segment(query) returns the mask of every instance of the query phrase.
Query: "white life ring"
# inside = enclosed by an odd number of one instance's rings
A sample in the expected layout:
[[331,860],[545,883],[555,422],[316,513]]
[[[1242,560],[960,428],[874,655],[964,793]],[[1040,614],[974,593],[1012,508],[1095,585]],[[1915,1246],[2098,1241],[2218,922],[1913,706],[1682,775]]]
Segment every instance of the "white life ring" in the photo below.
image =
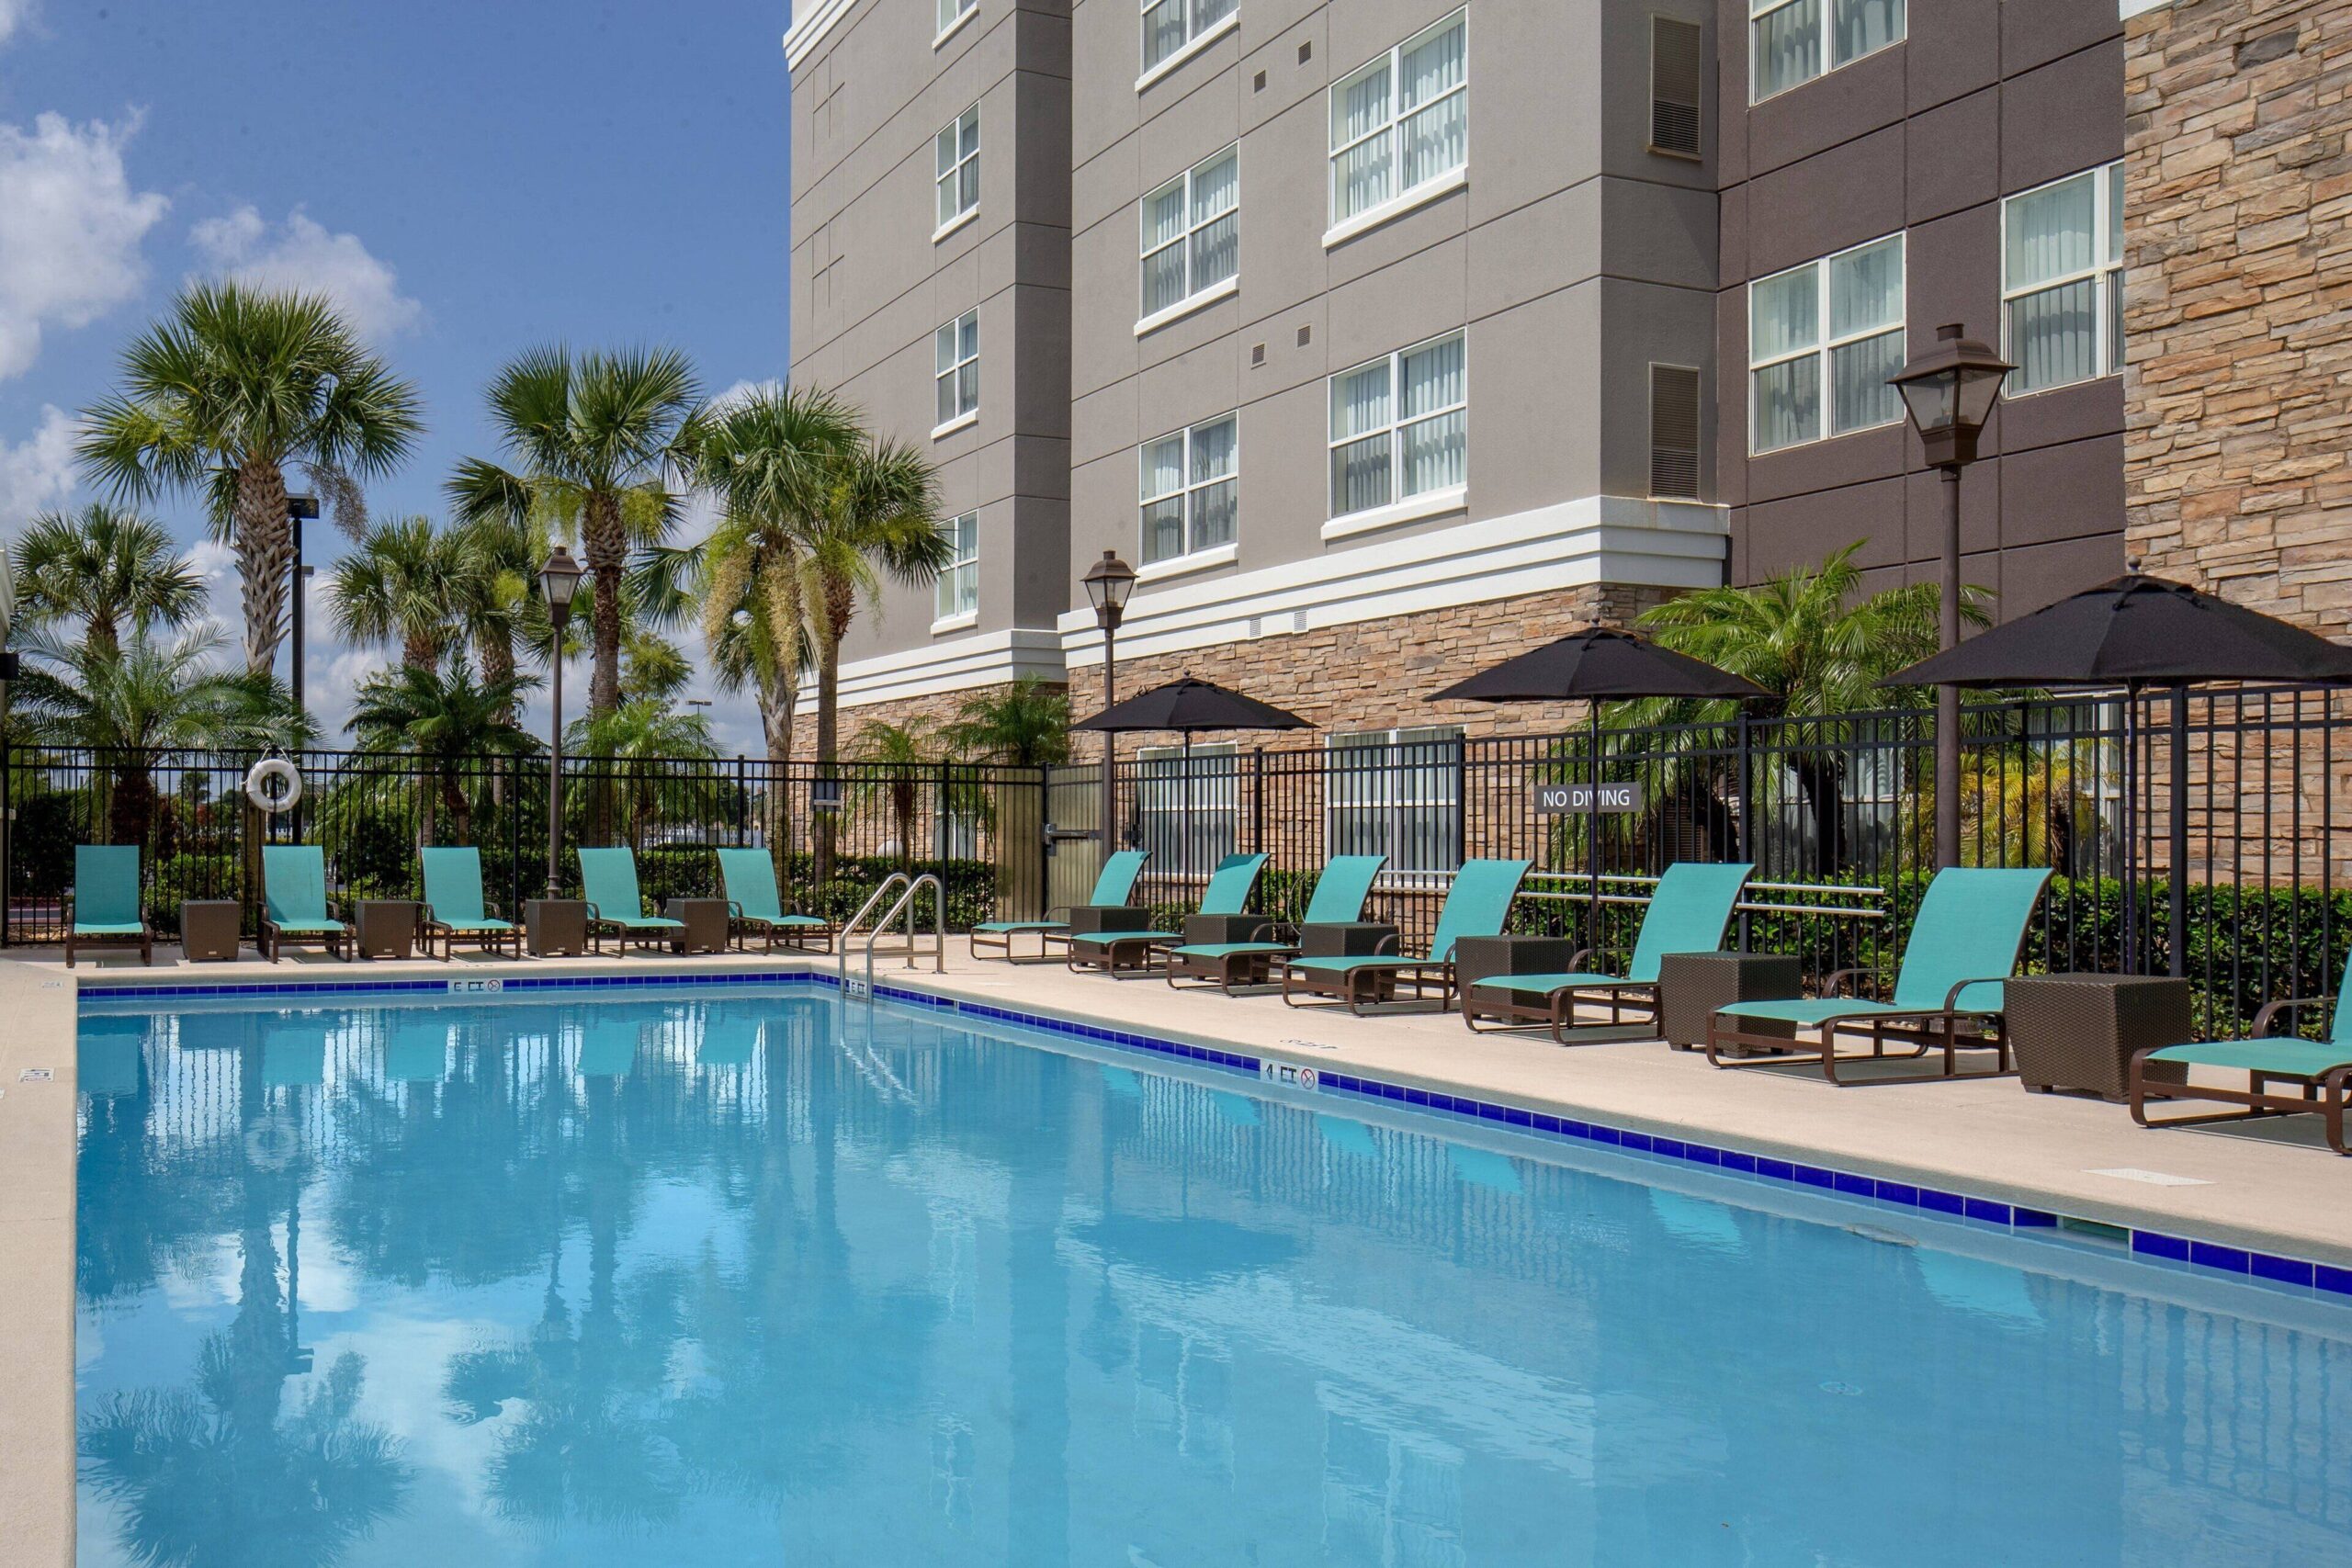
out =
[[278,1170],[288,1165],[299,1151],[300,1141],[300,1130],[291,1120],[282,1115],[268,1115],[257,1120],[245,1134],[245,1151],[249,1165],[259,1170]]
[[[275,815],[289,810],[300,801],[302,792],[302,782],[299,771],[292,762],[283,758],[272,757],[260,760],[249,770],[245,779],[245,792],[250,801],[264,813]],[[272,781],[280,781],[281,788],[274,792]]]

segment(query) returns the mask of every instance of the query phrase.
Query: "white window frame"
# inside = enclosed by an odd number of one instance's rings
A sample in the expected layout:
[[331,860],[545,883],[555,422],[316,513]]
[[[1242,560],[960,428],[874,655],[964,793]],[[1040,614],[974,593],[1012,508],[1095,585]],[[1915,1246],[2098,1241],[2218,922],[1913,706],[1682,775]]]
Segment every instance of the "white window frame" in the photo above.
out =
[[1150,13],[1159,7],[1159,0],[1139,0],[1137,38],[1139,71],[1134,88],[1139,94],[1239,27],[1239,0],[1231,0],[1223,15],[1203,25],[1198,20],[1195,0],[1177,0],[1183,12],[1187,39],[1156,64],[1147,61]]
[[[937,329],[934,333],[934,412],[941,383],[954,383],[955,410],[933,428],[930,435],[935,441],[977,423],[980,406],[978,367],[980,359],[979,312],[977,306]],[[950,339],[951,362],[944,370],[938,367],[938,343],[943,334]],[[970,404],[964,404],[961,384],[962,372],[967,365],[973,368]],[[963,326],[970,321],[972,351],[968,355],[963,353]]]
[[937,0],[938,27],[932,47],[936,50],[951,39],[978,11],[978,0]]
[[[2113,237],[2115,187],[2124,163],[2116,159],[2002,197],[2000,241],[2002,262],[2001,325],[2003,357],[2021,365],[2012,348],[2010,326],[2011,306],[2016,300],[2087,281],[2093,282],[2097,360],[2102,368],[2091,376],[2005,394],[2005,400],[2015,400],[2120,375],[2123,367],[2123,345],[2117,334],[2114,318],[2117,296],[2123,286],[2125,256],[2105,254]],[[2086,176],[2092,181],[2094,260],[2092,265],[2027,286],[2012,287],[2008,275],[2010,211],[2014,202]]]
[[[1748,452],[1751,457],[1768,456],[1903,423],[1904,415],[1899,397],[1888,419],[1843,430],[1834,428],[1834,385],[1831,369],[1835,349],[1899,331],[1907,333],[1909,297],[1907,230],[1881,236],[1757,279],[1748,283],[1750,348],[1747,385],[1748,410]],[[1903,312],[1895,321],[1840,335],[1831,335],[1827,330],[1831,319],[1829,280],[1833,261],[1891,242],[1902,246]],[[1809,356],[1816,358],[1820,389],[1817,402],[1819,419],[1813,436],[1765,449],[1758,444],[1758,421],[1761,403],[1755,391],[1758,373]],[[1753,299],[1756,288],[1808,269],[1814,270],[1816,299],[1816,339],[1813,345],[1759,360],[1753,355]]]
[[1820,71],[1769,93],[1758,93],[1755,66],[1758,24],[1768,17],[1801,0],[1749,0],[1748,46],[1750,104],[1758,104],[1776,98],[1907,40],[1910,0],[1904,0],[1902,23],[1896,33],[1884,43],[1842,62],[1835,60],[1837,0],[1820,0]]
[[[1356,527],[1374,526],[1450,509],[1461,503],[1466,494],[1469,386],[1470,376],[1466,328],[1443,333],[1348,367],[1327,378],[1326,424],[1327,536]],[[1463,414],[1464,484],[1408,494],[1401,493],[1404,465],[1403,434],[1405,430],[1457,413]],[[1462,398],[1457,401],[1406,420],[1403,416],[1403,359],[1408,355],[1442,344],[1457,338],[1464,344]],[[1335,511],[1340,502],[1332,464],[1337,450],[1364,442],[1382,433],[1389,438],[1391,493],[1386,503],[1349,513]],[[1331,435],[1332,400],[1340,381],[1385,359],[1389,376],[1389,419],[1385,425],[1341,439]]]
[[[1219,150],[1146,195],[1138,205],[1139,274],[1138,286],[1139,317],[1134,328],[1139,337],[1208,304],[1238,292],[1238,240],[1241,200],[1238,142]],[[1234,218],[1237,241],[1235,272],[1210,284],[1195,287],[1192,274],[1194,238],[1200,231],[1229,215]],[[1181,248],[1186,287],[1181,298],[1156,310],[1141,311],[1150,259],[1171,248]],[[1196,215],[1194,187],[1199,174],[1229,157],[1235,162],[1232,206],[1204,218]],[[1185,227],[1177,239],[1157,246],[1150,245],[1149,225],[1152,202],[1180,186],[1183,193]]]
[[[1238,483],[1240,455],[1238,410],[1146,439],[1137,446],[1138,501],[1138,579],[1144,581],[1231,561],[1237,556],[1238,535]],[[1234,537],[1214,545],[1196,547],[1193,542],[1195,503],[1200,492],[1227,484],[1233,485],[1236,499]],[[1195,479],[1191,465],[1194,433],[1229,423],[1234,426],[1231,473]],[[1182,497],[1183,548],[1175,555],[1148,559],[1148,526],[1145,515],[1147,507],[1172,497]],[[1183,465],[1178,489],[1161,493],[1150,493],[1148,453],[1153,446],[1172,439],[1182,443]]]
[[[1323,243],[1328,248],[1465,186],[1470,152],[1469,112],[1465,104],[1471,77],[1467,37],[1467,13],[1464,7],[1435,21],[1338,80],[1326,89],[1325,123],[1327,134],[1327,230]],[[1381,137],[1400,138],[1403,120],[1458,95],[1464,99],[1463,162],[1425,178],[1411,187],[1399,188],[1355,214],[1340,216],[1340,160],[1348,153]],[[1407,111],[1401,102],[1401,62],[1403,54],[1457,25],[1464,32],[1464,77],[1456,86]],[[1376,128],[1340,145],[1331,145],[1334,104],[1340,93],[1375,72],[1385,72],[1389,81],[1386,118]],[[1391,141],[1391,169],[1402,169],[1402,147]]]
[[[1455,852],[1460,832],[1444,834],[1444,843],[1426,846],[1413,829],[1415,813],[1434,813],[1441,828],[1450,808],[1457,826],[1464,810],[1463,728],[1453,725],[1426,725],[1328,734],[1325,755],[1326,842],[1337,852],[1380,852],[1388,856],[1381,880],[1390,886],[1437,886],[1460,867]],[[1375,823],[1378,842],[1368,844],[1342,830],[1343,820]],[[1442,773],[1451,789],[1424,796],[1409,786],[1415,779]],[[1376,751],[1369,768],[1351,768],[1342,759],[1348,751]],[[1414,865],[1412,849],[1431,847],[1430,864]],[[1353,785],[1372,785],[1359,796]],[[1453,747],[1450,762],[1441,749]]]
[[[956,187],[957,203],[961,204],[964,169],[972,167],[971,202],[939,219],[932,238],[936,243],[975,219],[979,208],[978,167],[981,152],[979,105],[976,102],[934,135],[934,215],[938,212],[940,196],[952,182]],[[939,146],[945,140],[955,153],[953,164],[943,173],[938,167]],[[972,146],[968,154],[962,152],[962,130],[967,119],[972,123]]]
[[[940,521],[937,527],[949,543],[951,558],[935,578],[933,632],[955,629],[973,625],[978,614],[978,513],[974,509]],[[960,535],[967,523],[971,527],[971,553],[964,554]],[[968,591],[970,604],[962,603]]]

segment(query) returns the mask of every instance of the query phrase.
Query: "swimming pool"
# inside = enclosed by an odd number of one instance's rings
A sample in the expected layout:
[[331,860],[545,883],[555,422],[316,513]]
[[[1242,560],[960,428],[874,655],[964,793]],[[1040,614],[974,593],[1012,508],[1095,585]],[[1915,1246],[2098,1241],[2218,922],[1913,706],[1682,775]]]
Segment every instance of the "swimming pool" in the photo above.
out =
[[554,999],[84,1000],[78,1194],[81,1562],[1121,1565],[2302,1564],[2352,1558],[2352,1311],[2312,1296],[2154,1268],[2082,1241],[2045,1240],[1340,1099],[963,1016],[745,987]]

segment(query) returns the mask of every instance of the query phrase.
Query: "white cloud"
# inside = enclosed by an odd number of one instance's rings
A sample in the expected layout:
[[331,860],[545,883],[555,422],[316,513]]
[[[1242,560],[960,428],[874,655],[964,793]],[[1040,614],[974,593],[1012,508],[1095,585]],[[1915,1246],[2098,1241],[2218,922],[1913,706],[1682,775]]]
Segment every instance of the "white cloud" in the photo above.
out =
[[34,0],[0,0],[0,44],[6,44],[11,38],[31,17],[35,9]]
[[0,526],[14,536],[34,513],[60,505],[75,487],[74,451],[75,426],[71,417],[52,404],[43,407],[40,425],[25,442],[13,445],[0,439]]
[[328,295],[360,337],[376,342],[413,329],[423,321],[421,302],[400,292],[394,267],[372,254],[354,233],[332,233],[297,207],[276,230],[266,223],[255,208],[246,204],[227,216],[200,220],[190,231],[191,244],[212,268],[249,282]]
[[[162,194],[131,190],[121,152],[138,128],[135,117],[116,125],[96,120],[77,128],[59,114],[39,115],[31,130],[0,123],[0,379],[24,373],[38,360],[43,332],[50,327],[79,328],[137,294],[145,279],[142,241],[169,208]],[[15,25],[24,13],[6,9],[11,0],[0,0],[0,30]]]

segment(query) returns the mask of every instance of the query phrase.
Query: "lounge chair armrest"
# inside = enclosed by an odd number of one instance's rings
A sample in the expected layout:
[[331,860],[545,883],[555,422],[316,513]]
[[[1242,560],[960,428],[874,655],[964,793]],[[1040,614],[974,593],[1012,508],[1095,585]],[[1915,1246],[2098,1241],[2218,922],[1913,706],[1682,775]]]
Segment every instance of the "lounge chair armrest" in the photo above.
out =
[[433,907],[429,902],[420,899],[416,904],[418,914],[418,921],[420,928],[430,928],[437,923],[435,919]]
[[1393,931],[1381,938],[1374,949],[1374,956],[1401,955],[1401,932]]
[[2257,1038],[2268,1035],[2276,1020],[2282,1015],[2290,1015],[2307,1008],[2326,1006],[2334,999],[2326,997],[2281,998],[2266,1004],[2255,1014],[2249,1033]]
[[1964,979],[1952,986],[1947,993],[1943,1010],[1949,1013],[1959,1010],[1958,1005],[1961,995],[1972,987],[1982,985],[2003,986],[2010,976],[1999,976]]
[[729,907],[730,919],[739,921],[745,919],[742,908],[739,901],[729,899],[725,901]]
[[599,905],[594,900],[582,899],[588,920],[600,922],[603,919]]
[[1860,981],[1874,976],[1874,971],[1866,967],[1850,967],[1837,971],[1825,977],[1820,986],[1819,994],[1822,998],[1828,999],[1850,995],[1859,998],[1861,995]]

